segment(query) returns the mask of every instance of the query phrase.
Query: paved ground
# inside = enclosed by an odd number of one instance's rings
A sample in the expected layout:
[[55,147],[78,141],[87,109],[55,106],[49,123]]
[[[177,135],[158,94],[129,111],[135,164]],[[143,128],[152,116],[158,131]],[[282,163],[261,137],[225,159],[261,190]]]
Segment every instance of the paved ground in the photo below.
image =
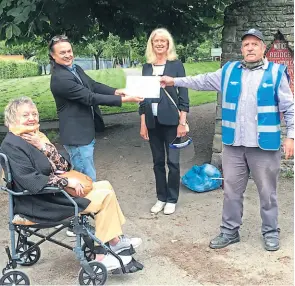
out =
[[[180,199],[175,215],[169,216],[159,215],[153,216],[148,212],[156,199],[151,155],[148,143],[141,140],[139,133],[139,116],[135,113],[105,116],[105,121],[108,127],[104,134],[98,135],[95,153],[95,161],[99,178],[108,180],[113,184],[122,208],[127,218],[127,223],[124,228],[125,234],[143,237],[143,244],[137,251],[136,258],[145,265],[144,270],[135,274],[122,276],[109,276],[108,285],[293,285],[293,180],[281,180],[279,188],[281,239],[281,249],[273,253],[264,251],[260,233],[259,203],[255,185],[250,181],[245,195],[244,224],[241,230],[241,242],[224,249],[215,251],[208,248],[208,241],[218,233],[222,206],[222,189],[202,194],[194,193],[181,186]],[[52,285],[77,284],[77,275],[80,268],[73,253],[63,248],[46,243],[41,246],[42,252],[40,261],[34,267],[22,268],[30,277],[33,284]],[[192,108],[189,118],[195,150],[195,156],[192,148],[182,154],[182,175],[194,164],[200,164],[210,161],[211,147],[214,129],[215,104],[208,104]],[[7,196],[0,195],[0,263],[3,267],[6,260],[3,247],[9,243],[7,221]],[[71,239],[67,238],[61,232],[60,239],[71,243]]]

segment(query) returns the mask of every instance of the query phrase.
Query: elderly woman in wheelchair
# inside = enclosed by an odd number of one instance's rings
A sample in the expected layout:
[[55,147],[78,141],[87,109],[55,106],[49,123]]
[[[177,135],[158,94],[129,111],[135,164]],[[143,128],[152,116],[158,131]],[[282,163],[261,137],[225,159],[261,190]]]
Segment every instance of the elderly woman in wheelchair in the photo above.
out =
[[[135,253],[134,248],[141,244],[141,239],[123,237],[122,226],[125,220],[111,184],[107,181],[93,182],[91,190],[86,194],[85,186],[75,177],[67,177],[67,173],[61,174],[70,170],[70,166],[66,155],[62,156],[44,134],[39,131],[39,116],[36,106],[30,98],[22,97],[11,101],[6,107],[4,113],[5,123],[9,130],[1,145],[1,157],[7,185],[1,189],[9,192],[10,208],[11,254],[8,246],[6,250],[9,261],[3,272],[4,276],[0,279],[0,284],[24,284],[28,284],[28,278],[24,273],[17,271],[20,278],[16,281],[11,282],[15,276],[10,274],[7,270],[16,268],[16,264],[32,265],[40,258],[40,244],[47,240],[74,251],[82,267],[79,274],[79,281],[82,286],[90,283],[96,285],[102,285],[106,280],[107,271],[128,273],[136,271],[144,267],[131,256]],[[51,237],[71,224],[76,237],[76,246],[72,247],[56,240]],[[62,227],[53,231],[50,235],[46,236],[40,233],[40,229],[56,226],[62,223]],[[43,239],[35,244],[27,240],[27,236],[35,235]],[[14,237],[15,230],[19,235],[16,248]],[[94,229],[89,222],[89,215],[94,219]],[[85,242],[81,248],[82,237]],[[71,190],[70,194],[64,190]]]

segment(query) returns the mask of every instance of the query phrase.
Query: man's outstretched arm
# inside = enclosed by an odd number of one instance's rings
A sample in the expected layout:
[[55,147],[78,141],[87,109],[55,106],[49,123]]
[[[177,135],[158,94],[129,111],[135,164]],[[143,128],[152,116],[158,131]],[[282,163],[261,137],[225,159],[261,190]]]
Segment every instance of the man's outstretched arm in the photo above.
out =
[[202,74],[194,76],[190,76],[177,78],[174,78],[166,76],[161,77],[160,82],[162,87],[170,86],[183,87],[184,87],[196,90],[211,91],[221,91],[221,83],[222,69],[220,69],[215,72],[205,73],[207,74]]

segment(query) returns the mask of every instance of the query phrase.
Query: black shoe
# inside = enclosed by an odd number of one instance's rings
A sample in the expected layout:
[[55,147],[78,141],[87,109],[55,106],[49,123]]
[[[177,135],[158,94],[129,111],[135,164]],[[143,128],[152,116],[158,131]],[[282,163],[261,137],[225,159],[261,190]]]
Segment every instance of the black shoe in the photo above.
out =
[[268,235],[264,235],[264,246],[267,251],[276,251],[280,248],[279,241],[279,237],[275,236]]
[[223,248],[231,244],[239,242],[240,240],[239,232],[237,232],[233,234],[229,234],[221,233],[216,237],[212,240],[210,242],[209,247],[213,249],[218,249]]

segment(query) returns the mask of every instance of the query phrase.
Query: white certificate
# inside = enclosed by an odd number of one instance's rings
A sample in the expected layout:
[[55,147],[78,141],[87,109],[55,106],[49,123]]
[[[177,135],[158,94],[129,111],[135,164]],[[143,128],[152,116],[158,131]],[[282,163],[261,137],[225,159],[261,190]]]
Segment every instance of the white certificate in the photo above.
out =
[[159,77],[155,76],[127,76],[126,81],[126,92],[128,95],[139,96],[145,98],[159,98],[160,96],[160,84]]

